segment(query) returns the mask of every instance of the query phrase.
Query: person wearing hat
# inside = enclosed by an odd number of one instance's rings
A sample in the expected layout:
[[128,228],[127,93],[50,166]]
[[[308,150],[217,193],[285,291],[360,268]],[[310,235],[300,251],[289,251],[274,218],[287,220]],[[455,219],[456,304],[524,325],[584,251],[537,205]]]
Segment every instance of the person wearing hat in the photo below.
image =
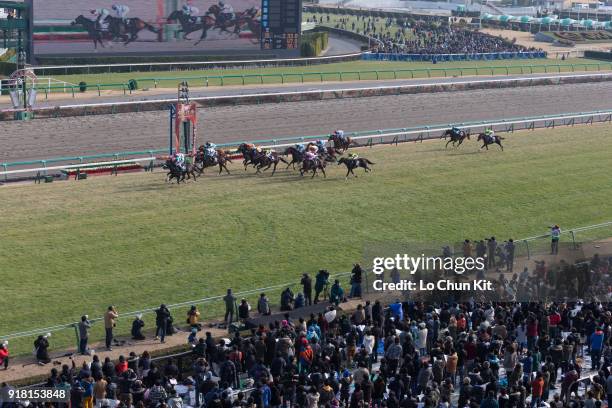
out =
[[8,341],[4,341],[0,346],[0,367],[3,366],[5,370],[8,370],[9,360],[9,358]]
[[137,314],[136,317],[132,323],[131,333],[133,341],[134,340],[145,340],[145,336],[142,334],[142,330],[145,325],[144,321],[142,319],[142,314]]
[[88,319],[88,315],[83,315],[78,325],[79,337],[79,353],[84,355],[88,354],[88,342],[89,330],[91,327],[91,323]]

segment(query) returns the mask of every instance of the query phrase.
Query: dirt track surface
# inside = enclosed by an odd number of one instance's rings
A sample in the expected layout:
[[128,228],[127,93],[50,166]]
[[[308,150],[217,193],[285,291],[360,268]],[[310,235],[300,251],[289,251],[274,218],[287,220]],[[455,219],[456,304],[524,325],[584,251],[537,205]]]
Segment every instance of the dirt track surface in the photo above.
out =
[[[324,134],[338,128],[348,131],[358,131],[471,121],[599,110],[612,108],[612,82],[554,86],[543,86],[507,89],[377,97],[354,99],[212,108],[200,112],[198,131],[198,142],[210,140],[220,143],[225,142],[295,136]],[[5,122],[0,128],[0,161],[15,161],[116,152],[166,148],[168,143],[168,112],[147,112],[124,114],[37,120],[26,122]]]

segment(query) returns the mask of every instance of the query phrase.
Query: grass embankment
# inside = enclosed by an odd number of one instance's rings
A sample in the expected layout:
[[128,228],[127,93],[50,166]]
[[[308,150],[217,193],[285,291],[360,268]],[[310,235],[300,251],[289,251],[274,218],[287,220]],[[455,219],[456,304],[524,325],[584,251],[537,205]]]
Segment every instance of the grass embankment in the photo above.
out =
[[[532,131],[506,135],[506,151],[492,150],[480,153],[477,143],[469,140],[460,150],[444,150],[442,141],[358,150],[359,154],[377,163],[373,173],[345,182],[343,169],[330,167],[327,178],[302,179],[293,171],[281,171],[273,177],[245,173],[239,164],[232,165],[233,175],[220,177],[210,174],[197,182],[179,186],[166,184],[162,172],[37,185],[11,185],[0,188],[0,200],[5,211],[0,238],[0,268],[3,272],[1,334],[73,321],[85,313],[100,317],[109,304],[115,304],[121,312],[222,294],[228,286],[238,291],[298,280],[303,272],[315,273],[322,266],[333,272],[348,272],[353,262],[360,260],[367,243],[394,242],[460,242],[466,237],[478,239],[495,234],[500,240],[542,234],[552,222],[567,227],[594,224],[612,219],[610,189],[612,125]],[[52,337],[54,348],[74,344],[74,331],[66,330]],[[13,353],[31,352],[32,338],[10,341]],[[219,313],[221,304],[204,305],[204,315],[208,318]],[[93,328],[92,339],[103,339],[102,323]],[[131,319],[123,318],[117,330],[126,334]],[[177,322],[183,322],[185,310],[174,311]],[[149,328],[155,323],[151,315],[145,316]],[[609,236],[610,230],[592,233]],[[278,291],[269,295],[277,303]],[[257,293],[249,299],[255,305]]]

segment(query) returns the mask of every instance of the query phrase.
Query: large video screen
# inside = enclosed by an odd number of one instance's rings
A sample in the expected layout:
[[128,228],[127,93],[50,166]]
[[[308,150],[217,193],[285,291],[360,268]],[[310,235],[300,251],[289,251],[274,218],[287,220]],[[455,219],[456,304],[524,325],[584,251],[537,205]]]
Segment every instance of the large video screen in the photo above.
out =
[[261,24],[262,6],[266,6],[267,0],[194,0],[190,1],[168,0],[125,0],[118,2],[103,0],[74,1],[68,0],[34,0],[34,54],[42,55],[140,54],[207,53],[216,54],[253,53],[261,50]]

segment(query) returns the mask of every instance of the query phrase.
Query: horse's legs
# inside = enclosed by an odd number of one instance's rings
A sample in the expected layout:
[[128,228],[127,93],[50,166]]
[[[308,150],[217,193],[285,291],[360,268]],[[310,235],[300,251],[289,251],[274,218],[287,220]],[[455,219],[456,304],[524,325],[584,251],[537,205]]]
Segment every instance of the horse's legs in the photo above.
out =
[[275,173],[277,166],[279,162],[277,161],[274,162],[273,170],[271,175],[272,177]]
[[320,169],[324,176],[325,179],[326,177],[326,175],[324,167],[320,167]]
[[447,148],[449,144],[450,144],[452,140],[450,140],[446,143],[445,148]]
[[502,147],[501,141],[500,141],[495,142],[499,145],[502,151],[504,150],[503,145]]
[[345,177],[346,180],[348,180],[348,177],[351,171],[349,166],[347,166],[347,173]]

